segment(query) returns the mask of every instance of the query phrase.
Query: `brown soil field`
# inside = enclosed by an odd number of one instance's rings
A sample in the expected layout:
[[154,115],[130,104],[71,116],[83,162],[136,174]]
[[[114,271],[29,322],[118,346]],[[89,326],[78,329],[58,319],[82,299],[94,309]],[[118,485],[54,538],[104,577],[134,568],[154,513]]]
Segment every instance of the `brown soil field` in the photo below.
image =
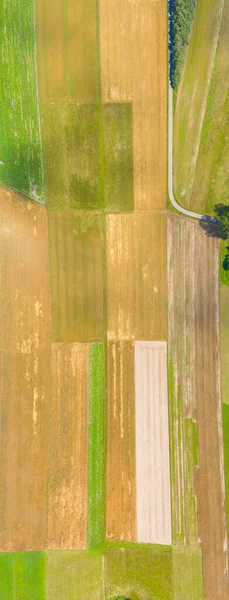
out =
[[48,548],[86,548],[87,488],[87,430],[88,396],[89,344],[52,344],[52,392],[49,411],[49,481],[48,504]]
[[0,269],[1,308],[0,331],[0,359],[1,381],[0,393],[1,433],[0,467],[1,471],[0,502],[0,551],[36,550],[46,548],[46,489],[47,467],[47,422],[46,401],[50,392],[49,369],[50,308],[49,289],[47,219],[45,209],[37,204],[28,202],[8,190],[0,188],[0,250],[1,256]]
[[99,341],[103,340],[103,289],[102,218],[101,214],[74,211],[68,210],[64,211],[49,211],[48,216],[51,290],[52,324],[52,342],[76,342]]
[[72,0],[50,0],[46,2],[38,0],[36,20],[37,25],[39,89],[41,102],[92,102],[96,100],[97,94],[96,37],[96,0],[84,0],[84,2],[76,2]]
[[167,80],[167,6],[166,0],[100,0],[100,35],[102,98],[103,103],[121,102],[133,102],[133,150],[134,172],[134,202],[135,210],[145,210],[165,208],[166,202],[166,120],[167,94],[166,90]]
[[[221,413],[219,347],[219,249],[218,240],[207,237],[199,225],[179,216],[171,215],[168,222],[168,260],[169,286],[171,293],[169,311],[169,351],[175,367],[175,381],[182,389],[182,402],[181,406],[182,416],[196,416],[198,431],[199,469],[196,473],[196,481],[198,532],[202,544],[203,558],[204,598],[208,600],[226,600],[228,596],[228,564],[225,501],[224,465]],[[187,364],[187,389],[185,390],[184,368]],[[189,383],[191,377],[194,388],[188,393]],[[185,338],[189,338],[189,351],[186,345]],[[196,398],[196,402],[190,398]]]
[[166,339],[167,331],[166,292],[166,217],[164,213],[125,214],[107,216],[107,301],[108,323],[108,339],[147,340],[161,340]]
[[131,541],[136,541],[136,478],[135,455],[135,409],[134,386],[134,347],[132,342],[109,342],[108,347],[108,379],[107,410],[107,477],[106,508],[106,535],[108,539]]

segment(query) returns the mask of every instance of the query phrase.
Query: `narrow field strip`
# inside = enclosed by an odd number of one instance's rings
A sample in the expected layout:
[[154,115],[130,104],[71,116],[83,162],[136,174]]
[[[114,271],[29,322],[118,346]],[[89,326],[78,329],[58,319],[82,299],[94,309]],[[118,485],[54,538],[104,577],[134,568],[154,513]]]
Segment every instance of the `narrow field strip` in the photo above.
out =
[[88,495],[87,483],[88,475],[88,414],[89,362],[89,344],[52,344],[52,392],[49,407],[49,465],[48,514],[48,548],[86,548],[87,499]]
[[35,32],[35,0],[28,0],[24,2],[17,0],[2,0],[0,8],[0,20],[2,24],[0,35],[0,78],[1,82],[0,101],[1,118],[0,123],[0,182],[39,202],[44,202],[43,185],[43,173],[37,85],[36,49]]
[[105,385],[104,346],[100,343],[91,343],[89,353],[89,395],[88,418],[88,501],[87,524],[87,548],[93,548],[100,547],[103,543],[105,536],[105,500],[104,496],[105,488],[104,482],[105,476],[105,465],[104,446],[105,442],[104,419],[104,403]]
[[173,570],[173,600],[203,600],[203,586],[202,563],[202,555],[201,548],[190,546],[183,547],[179,546],[173,546],[172,554]]
[[135,408],[134,385],[134,347],[132,342],[117,341],[108,343],[108,372],[107,395],[107,459],[106,482],[106,536],[108,540],[136,541],[136,475],[135,432]]
[[136,490],[137,524],[137,542],[168,545],[172,544],[171,527],[171,505],[170,482],[169,453],[168,404],[167,375],[167,361],[166,342],[135,342],[135,394],[136,416]]

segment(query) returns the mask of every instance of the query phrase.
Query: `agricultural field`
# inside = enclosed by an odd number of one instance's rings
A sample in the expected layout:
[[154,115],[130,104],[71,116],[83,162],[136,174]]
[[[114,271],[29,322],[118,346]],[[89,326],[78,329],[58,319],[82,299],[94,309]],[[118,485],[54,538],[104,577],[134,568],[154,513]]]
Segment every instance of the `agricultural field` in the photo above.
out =
[[0,35],[0,78],[1,82],[0,99],[1,118],[0,123],[0,183],[20,192],[24,195],[38,201],[44,201],[43,188],[43,174],[37,83],[36,52],[36,37],[34,17],[35,13],[35,0],[10,0],[2,0],[0,8],[0,18],[2,25]]
[[44,208],[31,202],[26,202],[16,194],[6,189],[0,188],[0,236],[1,258],[0,265],[1,301],[0,338],[0,380],[1,444],[0,461],[1,475],[0,498],[0,551],[41,550],[46,546],[46,520],[47,428],[47,399],[50,393],[49,353],[50,323],[49,280],[48,265],[48,237],[47,216]]
[[73,342],[103,341],[103,224],[101,214],[67,210],[65,211],[48,211],[50,268],[51,302],[52,316],[52,342]]
[[187,208],[205,214],[212,214],[215,202],[228,202],[228,172],[227,168],[229,152],[228,120],[229,84],[228,50],[229,4],[228,0],[199,0],[197,4],[194,22],[187,54],[183,76],[177,95],[174,117],[174,190],[177,201]]
[[107,248],[107,313],[108,339],[139,340],[162,340],[166,338],[167,323],[166,298],[166,215],[157,211],[145,214],[141,213],[112,215],[107,216],[106,244]]
[[[228,590],[227,574],[228,570],[226,511],[225,500],[224,461],[220,388],[219,335],[219,298],[218,293],[219,271],[219,241],[206,236],[197,223],[182,217],[171,215],[168,220],[168,279],[169,297],[168,314],[169,330],[168,334],[170,418],[173,525],[174,529],[173,536],[175,544],[197,546],[200,539],[203,556],[203,576],[204,598],[227,598]],[[196,427],[198,432],[198,444],[197,442]]]

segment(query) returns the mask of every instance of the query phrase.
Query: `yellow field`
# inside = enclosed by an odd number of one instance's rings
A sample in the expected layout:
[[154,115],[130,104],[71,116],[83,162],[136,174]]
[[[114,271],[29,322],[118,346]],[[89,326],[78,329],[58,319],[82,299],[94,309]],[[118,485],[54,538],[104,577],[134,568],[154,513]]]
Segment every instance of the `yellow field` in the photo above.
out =
[[87,428],[88,394],[89,346],[85,344],[52,344],[52,392],[49,410],[49,483],[48,506],[48,548],[86,548],[87,489]]
[[0,550],[33,550],[46,548],[46,486],[47,464],[47,400],[50,392],[49,371],[50,302],[49,297],[47,221],[45,208],[28,202],[16,195],[2,188],[0,192],[0,250],[1,256],[0,269],[1,308],[0,331],[0,379],[1,444],[0,461],[1,475],[0,498]]
[[122,102],[133,102],[133,150],[134,172],[134,202],[135,210],[144,210],[164,208],[166,201],[166,103],[167,35],[167,4],[165,0],[156,1],[148,0],[137,1],[119,0],[100,0],[100,36],[102,91],[102,99],[103,103]]
[[107,484],[106,507],[106,535],[108,539],[131,541],[136,541],[136,483],[135,452],[135,408],[134,385],[134,345],[130,342],[110,342],[108,346],[108,405],[107,424],[108,428],[107,435]]
[[137,213],[126,215],[111,215],[107,217],[107,301],[108,323],[108,339],[113,340],[117,339],[138,340],[161,340],[166,339],[167,329],[166,300],[166,216],[162,213]]
[[96,100],[97,92],[96,47],[96,0],[84,0],[84,2],[75,2],[75,0],[49,0],[45,2],[37,0],[37,24],[39,80],[40,98],[41,102],[92,102]]

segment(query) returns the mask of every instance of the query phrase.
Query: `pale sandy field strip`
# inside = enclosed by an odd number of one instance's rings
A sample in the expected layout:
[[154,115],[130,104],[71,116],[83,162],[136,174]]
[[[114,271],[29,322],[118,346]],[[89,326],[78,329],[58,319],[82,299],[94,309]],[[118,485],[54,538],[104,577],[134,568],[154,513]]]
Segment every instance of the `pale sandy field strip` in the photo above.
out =
[[135,446],[135,408],[134,385],[134,346],[132,342],[108,342],[108,377],[107,422],[107,465],[106,518],[106,535],[108,539],[131,541],[136,541],[136,481]]
[[49,482],[48,505],[48,548],[86,548],[87,489],[87,433],[88,399],[89,344],[52,344],[52,392],[49,410]]
[[108,215],[107,220],[107,296],[108,318],[108,339],[146,340],[161,340],[166,339],[167,327],[166,300],[166,218],[165,214],[155,212],[150,214],[137,213],[133,214]]
[[171,507],[170,484],[169,449],[168,404],[167,373],[167,342],[135,342],[135,394],[136,416],[136,477],[137,499],[137,541],[142,543],[163,544],[168,545],[172,543],[171,534]]
[[0,194],[0,246],[1,250],[0,273],[1,300],[0,305],[0,413],[0,463],[1,475],[0,498],[0,551],[36,550],[46,548],[46,486],[47,464],[47,399],[50,393],[49,364],[50,310],[48,270],[48,248],[47,221],[45,209],[38,205],[26,202],[17,195],[1,187]]
[[166,96],[167,44],[167,0],[100,0],[100,36],[102,99],[103,103],[122,102],[133,102],[133,150],[134,172],[134,205],[136,210],[164,208],[166,200]]
[[[190,358],[194,366],[193,370],[195,387],[193,391],[197,404],[189,403],[187,393],[183,392],[182,414],[196,415],[198,431],[199,457],[199,471],[196,483],[198,530],[202,545],[203,559],[204,597],[208,600],[226,600],[228,596],[228,567],[224,469],[221,412],[219,342],[219,251],[218,240],[207,237],[197,222],[193,224],[187,218],[171,215],[168,220],[168,271],[172,277],[171,265],[174,264],[175,279],[172,284],[169,311],[170,331],[172,347],[174,352],[175,380],[182,385],[182,372],[176,363],[182,356],[182,348],[186,334],[182,324],[180,332],[178,324],[187,321],[187,331],[194,327],[194,334],[190,336]],[[176,287],[176,279],[179,272],[184,284]],[[189,312],[190,308],[189,303],[193,304],[194,321]],[[174,330],[173,319],[178,321]],[[190,374],[190,363],[186,371]],[[172,295],[173,288],[176,300]],[[191,297],[186,294],[189,290]],[[175,350],[177,344],[177,355]]]

